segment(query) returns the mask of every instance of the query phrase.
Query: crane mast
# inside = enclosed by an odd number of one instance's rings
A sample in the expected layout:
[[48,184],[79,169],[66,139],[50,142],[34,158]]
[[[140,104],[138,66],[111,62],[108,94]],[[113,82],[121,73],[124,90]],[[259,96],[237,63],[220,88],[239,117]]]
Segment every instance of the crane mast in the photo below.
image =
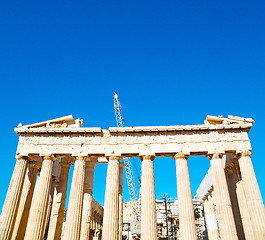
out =
[[[129,191],[130,199],[132,202],[135,215],[135,220],[139,221],[140,219],[139,206],[138,207],[137,194],[136,187],[134,179],[133,171],[131,163],[132,158],[124,157],[123,159],[125,166],[125,170],[128,187]],[[114,107],[117,125],[117,127],[125,127],[125,123],[122,112],[122,108],[117,94],[114,91]]]

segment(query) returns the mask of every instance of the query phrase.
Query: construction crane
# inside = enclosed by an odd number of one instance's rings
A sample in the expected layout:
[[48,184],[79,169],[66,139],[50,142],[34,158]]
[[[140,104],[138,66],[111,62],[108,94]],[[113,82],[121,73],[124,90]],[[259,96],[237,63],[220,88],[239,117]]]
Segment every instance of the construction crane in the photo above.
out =
[[[134,179],[133,171],[131,163],[133,159],[132,158],[124,157],[123,159],[125,166],[125,170],[127,181],[129,192],[130,197],[130,201],[132,201],[134,213],[135,213],[135,219],[136,221],[140,221],[140,216],[139,203],[138,203],[136,187]],[[125,123],[122,112],[122,108],[117,94],[114,91],[114,107],[117,125],[117,127],[125,127]]]

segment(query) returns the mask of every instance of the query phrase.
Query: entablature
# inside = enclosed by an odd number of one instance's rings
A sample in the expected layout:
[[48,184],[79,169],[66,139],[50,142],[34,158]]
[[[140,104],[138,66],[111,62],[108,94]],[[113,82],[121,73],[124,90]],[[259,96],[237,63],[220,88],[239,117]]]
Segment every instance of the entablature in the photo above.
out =
[[[181,151],[191,155],[207,155],[215,152],[232,153],[241,150],[251,150],[250,139],[249,141],[248,132],[251,128],[254,120],[236,117],[224,119],[223,117],[207,116],[205,124],[201,125],[173,126],[164,126],[130,127],[121,128],[117,127],[111,127],[107,130],[95,127],[95,128],[82,127],[79,123],[83,120],[75,120],[70,116],[47,121],[37,124],[21,126],[14,130],[20,136],[18,145],[17,154],[23,155],[36,154],[48,152],[49,154],[64,155],[74,155],[81,152],[83,156],[90,156],[105,157],[114,154],[127,157],[134,156],[152,155],[159,156],[169,156],[173,155],[177,152]],[[57,122],[58,126],[51,127],[52,125],[47,123],[53,123]],[[58,127],[68,121],[67,127]],[[71,124],[75,126],[70,128]]]

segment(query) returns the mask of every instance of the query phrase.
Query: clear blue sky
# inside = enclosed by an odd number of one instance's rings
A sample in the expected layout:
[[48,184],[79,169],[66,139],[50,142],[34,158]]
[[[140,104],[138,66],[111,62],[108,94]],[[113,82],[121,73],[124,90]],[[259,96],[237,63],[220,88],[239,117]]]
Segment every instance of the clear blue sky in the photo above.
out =
[[[79,1],[22,1],[2,0],[0,4],[0,66],[1,92],[0,96],[1,112],[1,130],[0,147],[1,151],[0,198],[0,206],[2,206],[15,163],[15,155],[18,138],[13,129],[18,123],[29,124],[70,114],[77,118],[84,119],[84,126],[106,128],[116,125],[113,108],[113,91],[117,92],[122,103],[127,126],[159,125],[202,124],[207,114],[228,116],[228,114],[252,118],[256,121],[250,133],[253,150],[253,163],[263,197],[265,196],[264,172],[265,148],[264,133],[265,105],[265,1],[183,1],[103,1],[99,0]],[[157,199],[164,193],[176,198],[176,179],[174,161],[168,158],[155,159],[155,179]],[[203,157],[191,157],[189,161],[192,189],[194,194],[209,166],[209,160]],[[95,198],[103,205],[107,165],[101,165],[96,168],[95,185]],[[124,196],[128,201],[128,189],[124,187]]]

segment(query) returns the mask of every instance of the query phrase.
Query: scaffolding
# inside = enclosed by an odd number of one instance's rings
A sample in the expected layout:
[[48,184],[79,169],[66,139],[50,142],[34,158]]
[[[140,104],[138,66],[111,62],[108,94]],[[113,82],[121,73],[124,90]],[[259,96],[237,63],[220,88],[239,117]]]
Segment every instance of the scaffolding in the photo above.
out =
[[[179,219],[178,202],[177,198],[170,198],[167,194],[163,194],[161,200],[156,200],[157,212],[157,224],[158,240],[175,240],[179,239],[179,235],[180,231],[179,226]],[[198,197],[194,197],[193,202],[194,212],[195,218],[195,222],[197,237],[198,240],[207,240],[203,208],[202,202]]]

